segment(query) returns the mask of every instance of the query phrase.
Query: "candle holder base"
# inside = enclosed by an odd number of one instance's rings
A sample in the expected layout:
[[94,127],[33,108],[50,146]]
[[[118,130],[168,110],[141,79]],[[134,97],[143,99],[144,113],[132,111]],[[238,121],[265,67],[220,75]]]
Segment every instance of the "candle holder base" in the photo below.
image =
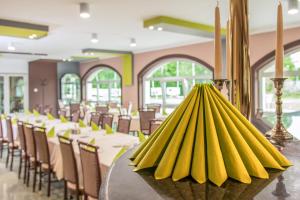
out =
[[220,91],[222,90],[225,82],[229,80],[226,79],[214,79],[213,82],[214,82],[214,86]]

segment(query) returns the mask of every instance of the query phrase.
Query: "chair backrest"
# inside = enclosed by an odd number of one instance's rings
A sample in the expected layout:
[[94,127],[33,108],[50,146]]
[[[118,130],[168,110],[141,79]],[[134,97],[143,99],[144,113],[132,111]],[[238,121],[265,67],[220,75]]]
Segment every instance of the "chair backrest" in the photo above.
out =
[[142,109],[140,110],[139,111],[140,123],[140,127],[141,131],[148,130],[149,132],[150,128],[150,120],[156,119],[155,118],[155,110],[147,109]]
[[59,115],[65,117],[66,117],[67,113],[66,109],[60,109],[59,111]]
[[132,102],[129,102],[128,106],[127,115],[130,115],[132,110]]
[[10,143],[14,144],[14,139],[12,125],[12,119],[9,117],[6,118],[7,133],[7,138],[9,142]]
[[154,132],[162,123],[162,120],[153,119],[155,120],[150,120],[150,128],[149,132],[150,134]]
[[74,104],[70,104],[70,113],[71,115],[76,112],[80,112],[80,103],[72,103]]
[[22,121],[18,121],[17,124],[18,128],[18,132],[20,141],[20,146],[22,151],[23,150],[25,153],[26,151],[26,139],[24,131],[24,125]]
[[78,175],[77,166],[74,153],[73,146],[72,144],[73,140],[62,136],[58,136],[59,140],[62,157],[63,163],[63,170],[64,178],[65,180],[74,184],[78,187]]
[[130,116],[126,115],[120,115],[118,121],[117,132],[126,133],[128,134],[130,130],[131,118]]
[[38,159],[41,163],[45,163],[50,165],[50,158],[48,142],[45,129],[46,128],[36,127],[34,129],[34,137],[36,145],[36,149],[38,157]]
[[75,111],[77,112],[72,113],[72,118],[71,116],[72,122],[78,122],[80,118],[80,111]]
[[111,127],[112,127],[113,121],[113,115],[111,114],[105,113],[107,114],[101,114],[101,118],[99,118],[103,121],[102,122],[101,124],[104,129],[106,123],[108,125]]
[[42,105],[40,104],[36,104],[34,107],[34,108],[37,112],[41,113],[42,109]]
[[101,106],[97,105],[95,108],[96,112],[103,113],[108,113],[109,109],[108,106]]
[[146,104],[147,109],[154,109],[156,113],[160,113],[161,108],[161,104],[157,104],[153,103],[151,104]]
[[90,126],[92,121],[93,122],[98,125],[100,124],[100,118],[101,114],[97,112],[92,112],[91,115],[90,122]]
[[98,199],[98,196],[101,184],[101,173],[98,154],[98,147],[93,145],[88,144],[83,142],[78,142],[80,152],[80,156],[82,167],[83,177],[83,181],[84,191],[87,195],[92,197]]
[[114,102],[109,102],[108,104],[109,108],[118,108],[118,103]]
[[50,105],[46,105],[44,108],[43,113],[46,114],[50,113],[51,114],[52,113],[52,109]]
[[60,98],[58,101],[59,109],[63,109],[65,106],[63,103],[63,102]]
[[26,143],[26,148],[27,152],[26,153],[28,156],[36,158],[36,145],[34,137],[34,132],[33,128],[34,129],[32,124],[24,123],[24,130],[26,141],[25,139]]

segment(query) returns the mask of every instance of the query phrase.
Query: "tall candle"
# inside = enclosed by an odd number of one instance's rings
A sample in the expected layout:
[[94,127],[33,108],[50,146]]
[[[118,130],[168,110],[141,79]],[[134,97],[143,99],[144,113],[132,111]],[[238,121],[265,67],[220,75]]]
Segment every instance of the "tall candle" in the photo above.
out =
[[283,76],[283,57],[284,53],[283,42],[283,21],[282,10],[282,6],[281,2],[279,2],[277,10],[277,30],[276,34],[277,38],[276,43],[276,54],[275,77],[278,78],[282,78]]
[[222,54],[221,37],[221,33],[220,16],[220,12],[219,7],[218,5],[215,9],[215,79],[221,79],[222,73]]
[[230,50],[231,52],[230,45],[230,23],[228,19],[227,23],[227,27],[226,40],[226,68],[227,76],[227,80],[231,80],[231,54]]

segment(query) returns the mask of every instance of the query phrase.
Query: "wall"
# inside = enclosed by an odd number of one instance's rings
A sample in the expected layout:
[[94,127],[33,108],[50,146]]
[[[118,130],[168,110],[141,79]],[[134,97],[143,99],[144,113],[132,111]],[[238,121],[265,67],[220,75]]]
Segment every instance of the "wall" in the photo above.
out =
[[[123,103],[133,102],[134,108],[136,108],[138,103],[138,88],[137,77],[139,72],[148,64],[152,61],[158,58],[166,55],[177,54],[183,54],[195,57],[213,66],[214,62],[214,45],[213,41],[211,42],[201,43],[190,45],[173,48],[140,53],[134,54],[134,84],[129,87],[123,87],[122,91],[123,93]],[[265,55],[275,49],[275,42],[276,34],[273,30],[273,32],[264,33],[252,35],[250,37],[250,62],[251,66],[257,61]],[[105,64],[109,65],[113,67],[122,74],[122,63],[120,58],[115,58],[111,59],[107,59],[88,63],[84,63],[80,64],[80,71],[81,77],[88,70],[92,67],[98,64]],[[284,37],[284,44],[300,39],[300,28],[293,28],[285,30]]]
[[1,74],[6,73],[17,73],[28,74],[28,62],[25,60],[20,59],[2,58],[0,56],[0,72]]
[[57,95],[59,99],[61,98],[60,85],[60,81],[63,75],[67,73],[74,73],[79,75],[80,70],[79,69],[79,63],[77,62],[58,62],[57,65]]
[[[44,60],[38,60],[29,63],[29,106],[31,110],[35,105],[39,104],[43,104],[43,88],[41,84],[42,81],[45,80],[47,81],[47,85],[44,88],[44,105],[50,105],[53,109],[53,114],[57,115],[56,114],[57,106],[57,65],[56,61]],[[34,88],[38,88],[38,92],[34,92]]]

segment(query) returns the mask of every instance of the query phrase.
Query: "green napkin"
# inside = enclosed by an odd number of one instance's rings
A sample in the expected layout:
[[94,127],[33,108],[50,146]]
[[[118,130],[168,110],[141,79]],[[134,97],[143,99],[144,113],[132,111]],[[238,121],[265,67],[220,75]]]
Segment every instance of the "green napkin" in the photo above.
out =
[[17,124],[17,120],[19,119],[15,118],[14,118],[12,119],[12,123],[13,125]]
[[2,120],[5,120],[7,116],[6,114],[2,114],[1,117]]
[[136,111],[134,111],[130,114],[133,116],[137,116],[138,114],[138,112]]
[[86,125],[80,118],[79,120],[79,127],[84,128],[86,127]]
[[168,115],[168,114],[164,108],[162,114],[164,115]]
[[142,142],[146,141],[146,138],[143,132],[142,131],[138,131],[138,135],[140,143],[144,143]]
[[64,137],[69,139],[71,135],[71,130],[67,130],[63,135]]
[[60,118],[61,122],[63,123],[67,123],[68,121],[65,117],[61,115]]
[[47,113],[47,116],[48,120],[54,120],[55,119],[53,115],[49,113]]
[[95,145],[95,141],[96,143],[95,138],[92,139],[88,142],[90,143],[88,144]]
[[32,113],[31,114],[30,110],[26,109],[25,112],[26,115],[31,115]]
[[91,122],[92,131],[99,131],[100,129],[98,125],[93,122]]
[[113,160],[113,162],[115,162],[127,151],[128,147],[129,146],[126,146],[122,147],[122,148],[118,153]]
[[53,126],[47,134],[47,137],[51,138],[55,137],[55,129]]
[[112,134],[113,132],[113,130],[109,125],[105,124],[106,135],[107,134]]
[[46,128],[46,125],[44,121],[41,126],[42,128]]
[[38,117],[40,114],[37,110],[33,109],[33,113],[35,117]]

